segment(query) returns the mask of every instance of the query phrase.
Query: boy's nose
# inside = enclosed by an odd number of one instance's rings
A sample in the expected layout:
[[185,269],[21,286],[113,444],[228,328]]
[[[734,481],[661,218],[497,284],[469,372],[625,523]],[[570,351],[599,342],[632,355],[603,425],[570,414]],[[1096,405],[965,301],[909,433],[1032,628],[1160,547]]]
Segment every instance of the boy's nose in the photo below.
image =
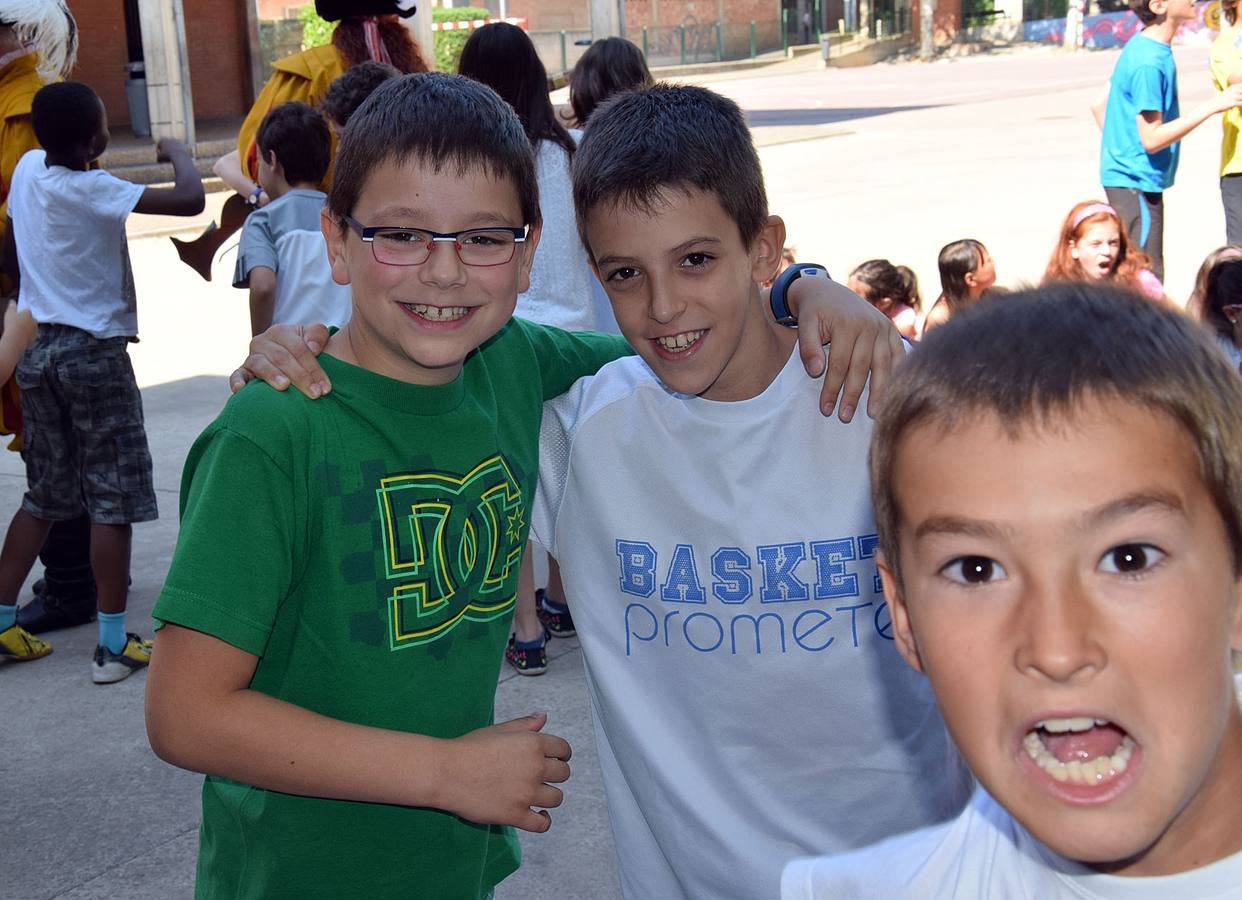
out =
[[675,320],[685,309],[685,304],[675,292],[668,290],[657,284],[653,284],[648,306],[648,313],[651,319],[661,324],[667,324]]
[[455,244],[445,241],[431,242],[429,257],[419,266],[419,274],[424,282],[443,287],[459,285],[465,280],[465,265],[460,261]]
[[1054,585],[1036,585],[1023,592],[1019,613],[1014,623],[1016,642],[1014,665],[1025,674],[1056,682],[1068,682],[1088,677],[1106,665],[1106,653],[1096,638],[1096,619],[1091,600],[1074,578],[1069,583]]

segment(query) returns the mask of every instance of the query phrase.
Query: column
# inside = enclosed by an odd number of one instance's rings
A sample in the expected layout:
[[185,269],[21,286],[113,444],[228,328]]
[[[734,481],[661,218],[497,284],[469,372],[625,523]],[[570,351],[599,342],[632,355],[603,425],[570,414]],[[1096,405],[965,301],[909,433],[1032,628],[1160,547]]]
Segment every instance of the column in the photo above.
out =
[[173,137],[184,141],[192,150],[196,141],[182,0],[138,0],[152,134],[153,139]]

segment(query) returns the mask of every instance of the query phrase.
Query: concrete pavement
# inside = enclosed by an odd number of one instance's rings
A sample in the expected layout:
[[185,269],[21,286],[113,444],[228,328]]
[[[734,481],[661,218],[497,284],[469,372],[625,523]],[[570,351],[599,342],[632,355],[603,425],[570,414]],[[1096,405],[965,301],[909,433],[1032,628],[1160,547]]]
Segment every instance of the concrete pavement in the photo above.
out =
[[[784,215],[801,258],[825,262],[839,277],[870,256],[886,256],[917,270],[929,301],[936,294],[935,252],[950,239],[976,235],[992,249],[1003,285],[1039,278],[1063,215],[1075,201],[1102,194],[1095,179],[1099,136],[1086,110],[1117,59],[1115,51],[1071,56],[1039,49],[930,64],[890,64],[854,70],[820,70],[798,61],[757,74],[711,81],[748,109],[764,163],[772,211]],[[93,625],[51,635],[57,651],[45,661],[0,668],[0,898],[177,898],[191,896],[200,778],[159,763],[146,745],[141,708],[144,674],[107,688],[91,685],[87,671],[96,633]],[[168,226],[137,215],[131,221],[131,251],[140,298],[143,341],[131,349],[143,390],[163,519],[135,528],[132,622],[149,634],[148,615],[163,579],[175,540],[178,479],[185,450],[226,399],[224,376],[244,355],[249,331],[244,293],[228,287],[233,258],[226,252],[210,285],[179,264],[167,238],[143,238]],[[501,897],[607,898],[616,895],[615,867],[595,758],[577,642],[552,642],[553,665],[547,676],[523,679],[505,672],[498,689],[497,719],[545,708],[551,715],[549,728],[569,738],[575,749],[574,776],[549,834],[523,837],[526,865],[498,891]],[[1220,125],[1213,120],[1186,139],[1178,184],[1166,198],[1168,292],[1182,300],[1201,258],[1224,239],[1214,167]],[[1207,95],[1205,50],[1179,48],[1183,109]],[[14,454],[0,454],[0,510],[16,509],[24,486],[23,468]]]

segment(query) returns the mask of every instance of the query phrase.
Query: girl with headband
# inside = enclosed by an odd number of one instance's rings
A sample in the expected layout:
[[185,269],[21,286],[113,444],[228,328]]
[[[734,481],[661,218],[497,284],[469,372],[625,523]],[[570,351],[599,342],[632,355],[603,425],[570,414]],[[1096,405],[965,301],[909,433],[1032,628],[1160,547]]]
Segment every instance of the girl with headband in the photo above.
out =
[[1116,210],[1104,202],[1092,200],[1078,203],[1072,208],[1062,224],[1057,242],[1044,275],[1043,282],[1066,281],[1105,281],[1129,288],[1157,301],[1166,299],[1161,280],[1150,270],[1151,261],[1144,253],[1133,246]]

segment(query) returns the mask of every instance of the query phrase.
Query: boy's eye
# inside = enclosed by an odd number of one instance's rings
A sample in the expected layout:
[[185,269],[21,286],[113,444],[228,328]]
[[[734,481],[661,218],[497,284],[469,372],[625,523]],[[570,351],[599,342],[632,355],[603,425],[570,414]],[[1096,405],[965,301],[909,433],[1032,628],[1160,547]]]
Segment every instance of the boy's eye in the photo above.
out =
[[606,280],[616,282],[627,280],[637,276],[638,271],[635,267],[624,266],[614,270],[606,276]]
[[1150,544],[1131,543],[1117,546],[1105,552],[1100,561],[1100,566],[1103,571],[1113,574],[1131,574],[1150,569],[1166,556],[1162,551]]
[[400,229],[379,232],[375,235],[376,239],[387,241],[400,244],[411,243],[424,243],[430,238],[426,233],[414,230],[406,230]]
[[505,233],[481,232],[474,232],[462,236],[460,240],[460,244],[481,247],[495,247],[512,241],[511,237]]
[[942,568],[941,573],[950,580],[958,583],[971,585],[988,583],[1005,578],[1007,574],[1001,565],[993,559],[981,556],[963,556],[952,560]]
[[688,254],[683,258],[682,263],[683,267],[698,268],[703,266],[713,258],[709,254],[701,252],[693,252]]

